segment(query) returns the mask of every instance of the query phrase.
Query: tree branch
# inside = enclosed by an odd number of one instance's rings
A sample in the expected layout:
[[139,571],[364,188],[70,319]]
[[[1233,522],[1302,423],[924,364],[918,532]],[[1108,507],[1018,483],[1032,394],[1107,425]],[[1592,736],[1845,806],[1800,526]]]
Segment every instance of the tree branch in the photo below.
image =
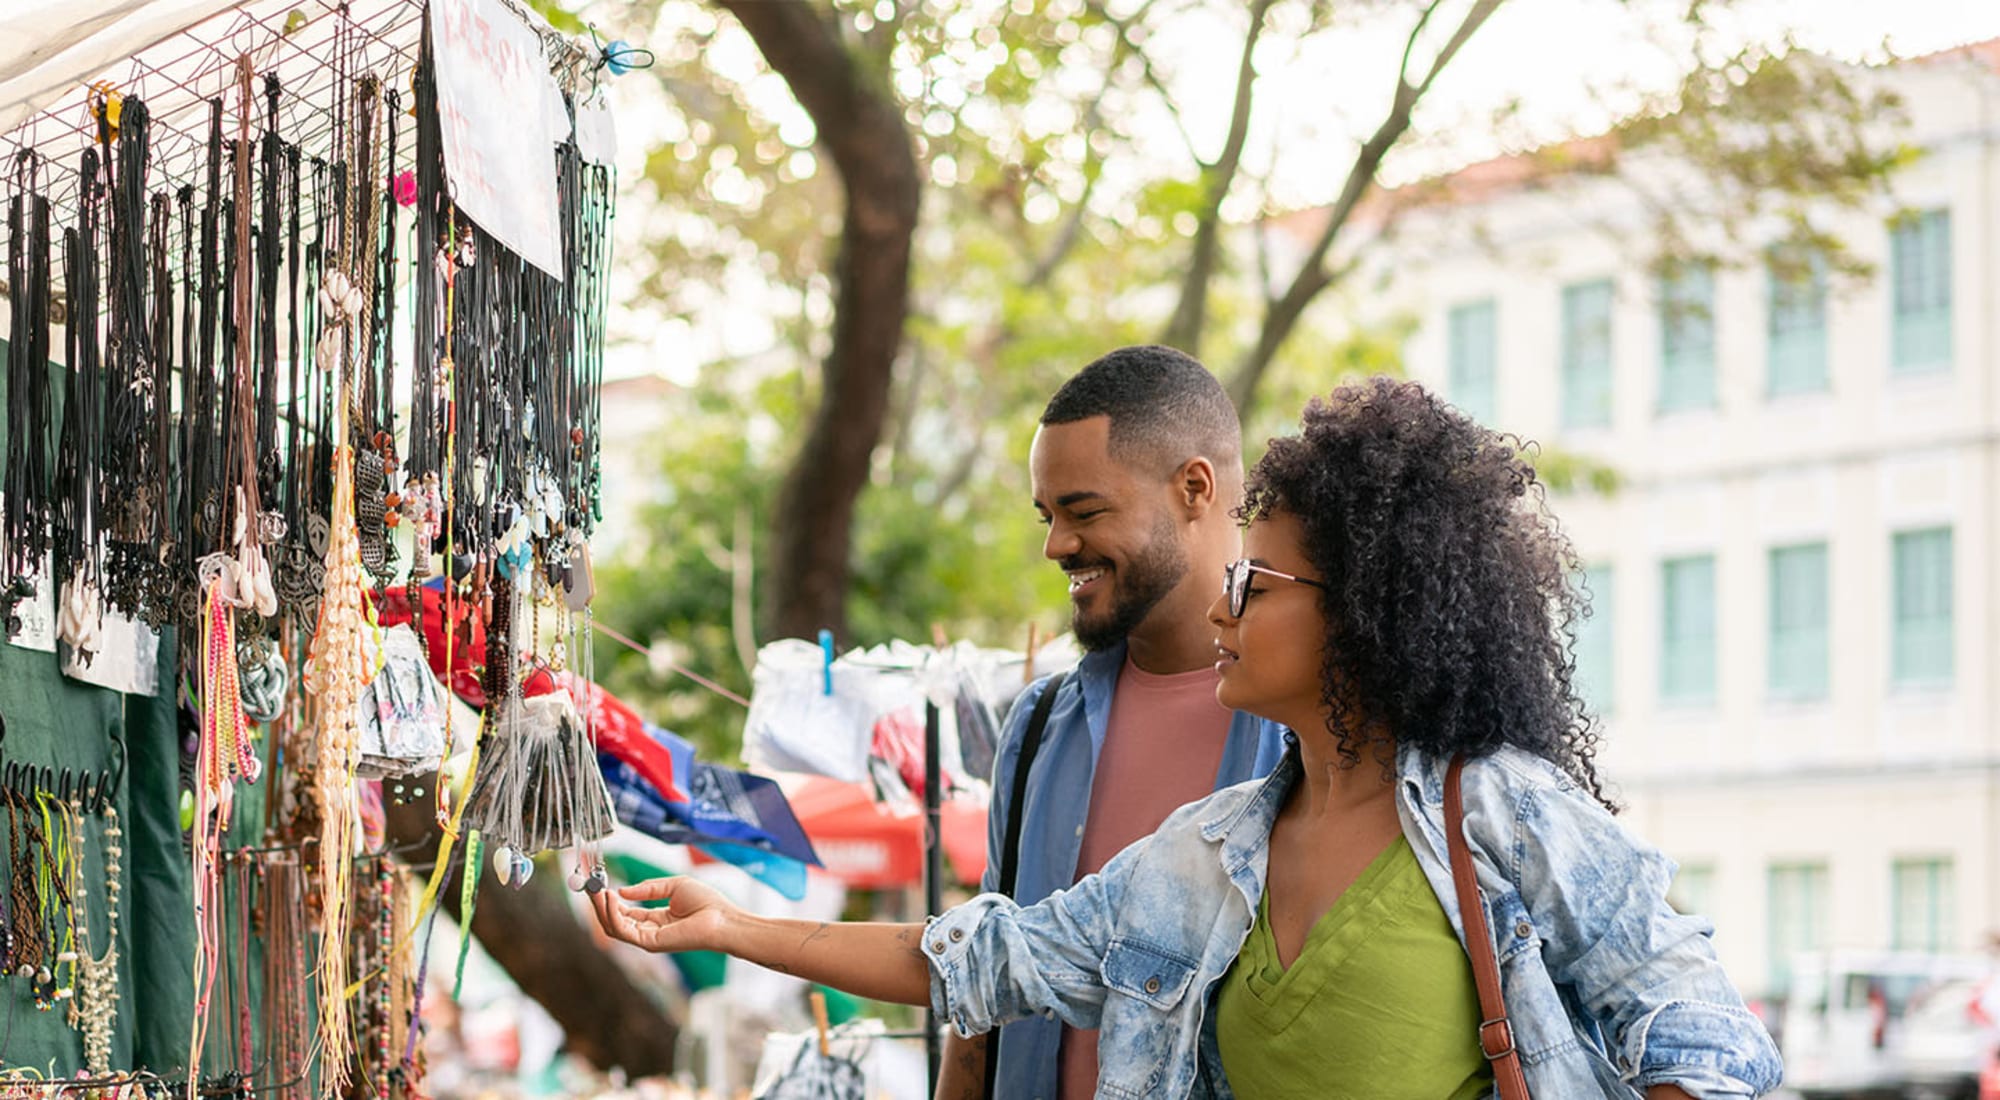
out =
[[1093,2],[1089,9],[1119,31],[1119,41],[1140,60],[1143,79],[1159,96],[1175,126],[1192,160],[1199,166],[1206,168],[1206,162],[1200,157],[1198,145],[1187,128],[1173,96],[1141,45],[1131,38],[1131,29],[1151,5],[1150,1],[1132,16],[1122,19],[1112,15],[1098,2]]
[[[1267,309],[1256,345],[1241,359],[1228,385],[1240,415],[1248,423],[1258,386],[1279,350],[1312,300],[1334,280],[1326,268],[1326,258],[1365,194],[1373,184],[1384,157],[1407,132],[1415,107],[1462,48],[1505,0],[1478,0],[1436,57],[1421,81],[1412,86],[1406,69],[1399,73],[1390,112],[1361,148],[1321,232],[1286,292]],[[1434,2],[1421,16],[1406,45],[1404,63],[1406,68],[1416,40],[1439,3]]]
[[1199,343],[1205,323],[1206,302],[1220,247],[1221,208],[1236,177],[1247,136],[1253,100],[1252,89],[1255,79],[1254,54],[1273,0],[1257,0],[1250,12],[1250,23],[1240,56],[1230,127],[1225,144],[1214,165],[1204,171],[1206,190],[1189,261],[1176,308],[1163,333],[1161,342],[1199,356]]

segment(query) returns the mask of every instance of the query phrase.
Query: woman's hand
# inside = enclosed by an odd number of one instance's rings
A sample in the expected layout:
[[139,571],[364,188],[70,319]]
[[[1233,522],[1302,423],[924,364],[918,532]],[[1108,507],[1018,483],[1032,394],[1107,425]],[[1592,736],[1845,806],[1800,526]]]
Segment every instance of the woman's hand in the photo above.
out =
[[[657,953],[714,949],[762,966],[870,998],[920,1006],[930,1003],[930,971],[921,951],[922,924],[847,924],[767,918],[743,911],[710,886],[684,875],[645,881],[616,891],[601,890],[589,896],[600,926],[611,937]],[[650,909],[626,903],[667,900],[664,908]]]
[[[651,951],[664,953],[691,950],[727,950],[726,935],[731,922],[742,912],[713,887],[685,875],[644,881],[615,891],[605,890],[589,895],[599,923],[608,936]],[[623,902],[668,901],[668,906],[648,909]]]

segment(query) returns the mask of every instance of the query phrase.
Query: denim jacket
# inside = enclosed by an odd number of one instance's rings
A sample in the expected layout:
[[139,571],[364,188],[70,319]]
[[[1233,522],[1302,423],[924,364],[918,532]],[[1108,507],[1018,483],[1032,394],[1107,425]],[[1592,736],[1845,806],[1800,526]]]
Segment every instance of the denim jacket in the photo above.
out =
[[[1053,703],[1025,790],[1015,898],[1031,904],[1074,884],[1098,757],[1104,744],[1113,694],[1126,658],[1126,647],[1120,645],[1085,655],[1073,673],[1065,679]],[[1033,1015],[1004,1028],[1001,1037],[994,1097],[1024,1100],[1054,1100],[1061,1027],[1055,1019]],[[1024,691],[1011,710],[996,754],[989,821],[988,860],[982,889],[998,890],[1001,854],[1008,823],[1014,771],[1018,763],[1027,719],[1048,682],[1046,677]],[[1240,711],[1234,715],[1215,782],[1216,790],[1268,775],[1285,752],[1285,731],[1277,724]]]
[[[1631,836],[1559,769],[1526,753],[1504,750],[1468,763],[1463,776],[1465,828],[1500,962],[1504,992],[1530,1090],[1541,1098],[1632,1097],[1651,1085],[1671,1082],[1700,1098],[1756,1096],[1777,1086],[1782,1065],[1769,1035],[1746,1007],[1712,952],[1710,922],[1676,913],[1664,901],[1673,863]],[[963,1035],[1036,1013],[1082,1028],[1100,1027],[1098,1097],[1232,1098],[1215,1044],[1211,996],[1249,933],[1265,883],[1270,830],[1301,771],[1295,751],[1265,780],[1242,783],[1176,811],[1153,836],[1135,842],[1094,875],[1034,906],[1022,907],[999,895],[982,895],[932,921],[924,938],[935,1006]],[[1406,748],[1398,754],[1397,804],[1404,831],[1449,920],[1465,936],[1446,854],[1443,794],[1446,761]]]

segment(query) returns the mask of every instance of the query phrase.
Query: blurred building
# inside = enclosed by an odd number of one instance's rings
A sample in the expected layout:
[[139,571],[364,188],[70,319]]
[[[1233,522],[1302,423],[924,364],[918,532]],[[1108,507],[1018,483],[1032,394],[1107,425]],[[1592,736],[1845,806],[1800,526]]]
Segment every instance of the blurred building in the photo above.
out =
[[[1615,470],[1623,483],[1613,494],[1565,493],[1553,501],[1584,561],[1597,612],[1578,638],[1579,673],[1606,722],[1601,763],[1629,806],[1624,821],[1680,861],[1676,903],[1714,918],[1723,959],[1751,997],[1779,992],[1794,952],[1827,947],[1982,950],[2000,930],[2000,426],[2000,39],[1870,72],[1904,95],[1911,125],[1903,137],[1926,153],[1895,180],[1896,201],[1828,224],[1878,271],[1870,282],[1830,278],[1807,257],[1782,278],[1756,260],[1783,232],[1732,244],[1750,263],[1659,277],[1649,217],[1631,188],[1610,179],[1532,186],[1526,158],[1478,164],[1443,182],[1448,201],[1402,217],[1394,240],[1349,285],[1367,287],[1367,311],[1417,319],[1405,356],[1411,373],[1491,425]],[[1315,228],[1305,213],[1269,229],[1293,240]]]

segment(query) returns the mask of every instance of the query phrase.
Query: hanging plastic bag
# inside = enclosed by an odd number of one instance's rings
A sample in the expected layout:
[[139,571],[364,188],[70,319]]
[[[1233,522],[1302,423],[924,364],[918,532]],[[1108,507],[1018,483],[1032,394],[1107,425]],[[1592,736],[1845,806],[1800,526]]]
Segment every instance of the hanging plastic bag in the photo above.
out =
[[[795,1035],[776,1034],[768,1036],[757,1074],[753,1100],[865,1100],[866,1078],[860,1063],[866,1055],[867,1045],[863,1044],[858,1051],[850,1053],[851,1041],[836,1039],[827,1054],[821,1054],[816,1034],[809,1032]],[[770,1068],[773,1064],[784,1067],[772,1078]],[[789,1061],[783,1060],[789,1050]]]
[[878,693],[879,673],[869,669],[836,667],[831,694],[826,690],[827,670],[821,647],[799,639],[785,639],[768,644],[759,650],[749,714],[745,723],[743,755],[751,770],[805,772],[856,783],[866,777],[872,727],[883,708]]
[[360,732],[358,776],[364,778],[389,778],[411,775],[434,767],[444,748],[445,703],[442,689],[430,667],[423,643],[406,623],[385,630],[381,649],[383,664],[356,701],[356,721]]

